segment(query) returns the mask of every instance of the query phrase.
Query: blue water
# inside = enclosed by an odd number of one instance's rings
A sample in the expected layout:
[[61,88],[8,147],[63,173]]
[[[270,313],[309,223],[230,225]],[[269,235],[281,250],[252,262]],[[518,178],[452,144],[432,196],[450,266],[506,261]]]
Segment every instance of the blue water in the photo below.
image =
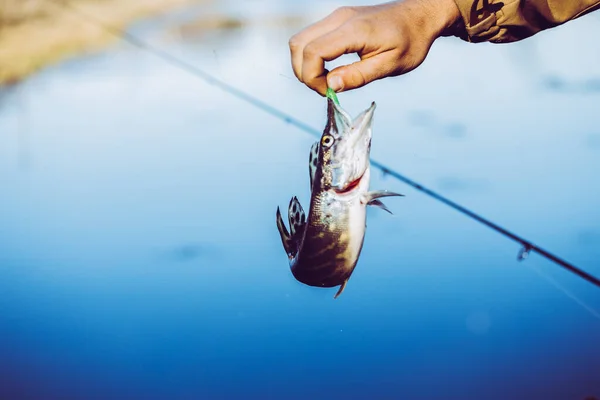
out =
[[[371,208],[361,261],[342,295],[334,301],[336,289],[310,288],[292,279],[275,224],[276,206],[286,207],[293,194],[308,206],[308,152],[314,138],[138,49],[122,43],[113,49],[53,66],[0,96],[0,399],[548,399],[566,400],[600,395],[600,293],[597,288],[535,254],[517,263],[518,245],[406,185],[375,173],[371,187],[402,192],[407,197],[385,201],[395,216]],[[420,69],[340,96],[343,106],[355,115],[376,100],[373,158],[515,231],[591,273],[600,275],[600,127],[599,105],[600,15],[594,14],[512,45],[467,44],[455,39],[439,40]],[[287,46],[288,36],[341,4],[314,0],[302,3],[265,1],[235,2],[180,12],[177,18],[135,24],[131,32],[320,129],[324,126],[325,102],[293,78]],[[222,12],[248,16],[252,23],[238,30],[181,35],[170,28],[181,18]],[[283,13],[304,16],[304,20],[286,25],[263,22]]]

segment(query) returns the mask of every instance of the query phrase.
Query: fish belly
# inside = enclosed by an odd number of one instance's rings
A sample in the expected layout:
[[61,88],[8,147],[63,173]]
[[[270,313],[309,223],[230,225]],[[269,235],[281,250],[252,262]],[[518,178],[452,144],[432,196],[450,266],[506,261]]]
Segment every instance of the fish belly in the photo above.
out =
[[309,217],[309,221],[303,242],[295,262],[292,266],[292,273],[297,280],[310,286],[325,287],[336,287],[347,281],[354,270],[361,251],[365,233],[366,211],[365,207],[356,202],[355,204],[337,205],[330,207],[315,207],[317,212]]

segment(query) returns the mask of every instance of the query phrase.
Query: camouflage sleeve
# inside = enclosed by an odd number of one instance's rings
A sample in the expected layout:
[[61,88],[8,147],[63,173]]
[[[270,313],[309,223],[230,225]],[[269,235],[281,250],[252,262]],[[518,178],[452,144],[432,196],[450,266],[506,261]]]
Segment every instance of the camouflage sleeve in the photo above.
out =
[[455,35],[468,42],[482,42],[505,43],[518,41],[534,35],[543,30],[557,26],[600,8],[600,0],[454,0],[459,8],[462,20]]

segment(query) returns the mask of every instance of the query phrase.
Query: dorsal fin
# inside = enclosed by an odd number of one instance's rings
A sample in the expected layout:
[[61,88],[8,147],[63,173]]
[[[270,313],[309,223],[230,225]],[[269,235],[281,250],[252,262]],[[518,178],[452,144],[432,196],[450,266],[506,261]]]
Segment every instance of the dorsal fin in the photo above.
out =
[[276,216],[277,225],[281,238],[284,249],[289,257],[293,257],[293,254],[295,254],[295,247],[293,246],[290,234],[287,229],[282,218],[281,213],[279,207],[277,207],[277,211]]
[[288,216],[290,228],[290,235],[293,241],[297,242],[296,247],[296,251],[298,246],[305,229],[306,221],[306,216],[304,211],[299,201],[296,196],[291,198],[288,209]]
[[277,209],[277,226],[281,237],[282,243],[287,255],[291,259],[296,256],[304,233],[306,222],[306,216],[302,207],[296,196],[294,196],[290,201],[288,209],[288,220],[290,227],[289,233],[281,215],[279,207]]
[[319,141],[316,141],[311,147],[310,151],[309,160],[309,167],[310,185],[312,191],[312,186],[315,174],[317,167],[318,159],[319,145]]

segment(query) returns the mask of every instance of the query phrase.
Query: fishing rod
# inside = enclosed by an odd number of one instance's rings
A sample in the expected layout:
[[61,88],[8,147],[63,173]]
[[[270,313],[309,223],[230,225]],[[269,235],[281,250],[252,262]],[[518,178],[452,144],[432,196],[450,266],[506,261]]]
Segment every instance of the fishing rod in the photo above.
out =
[[[320,136],[321,132],[298,119],[235,87],[226,83],[201,69],[154,46],[125,31],[114,28],[81,11],[79,8],[60,0],[51,0],[56,4],[69,9],[83,19],[94,24],[108,33],[156,56],[170,64],[234,96],[299,129],[314,136]],[[467,216],[521,245],[517,258],[520,261],[526,259],[530,252],[534,252],[541,256],[575,274],[587,281],[600,288],[600,279],[588,273],[524,238],[506,229],[484,217],[420,184],[378,161],[371,159],[371,164],[384,173],[404,183]]]

